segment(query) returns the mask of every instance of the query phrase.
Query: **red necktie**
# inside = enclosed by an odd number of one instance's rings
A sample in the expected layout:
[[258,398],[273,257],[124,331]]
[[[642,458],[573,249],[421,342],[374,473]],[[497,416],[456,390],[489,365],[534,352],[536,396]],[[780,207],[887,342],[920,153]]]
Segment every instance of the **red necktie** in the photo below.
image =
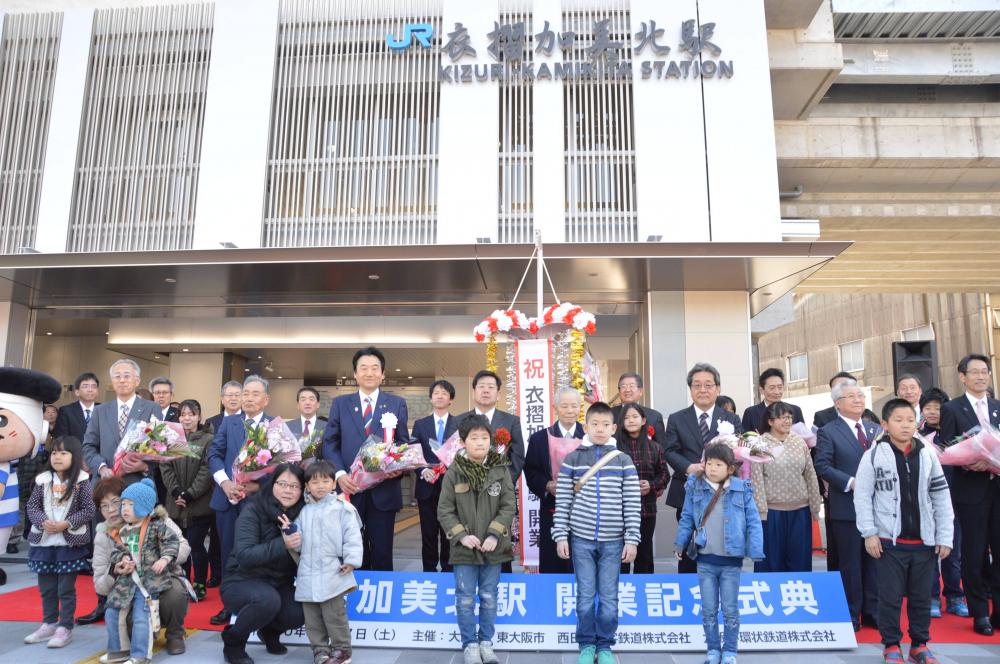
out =
[[364,429],[364,433],[366,437],[371,434],[372,420],[372,410],[371,397],[366,398],[366,407],[363,415]]
[[303,429],[303,437],[308,437],[310,433],[310,420],[305,420],[305,421]]
[[856,428],[858,441],[864,450],[868,450],[868,441],[865,435],[862,427],[860,423],[856,423]]

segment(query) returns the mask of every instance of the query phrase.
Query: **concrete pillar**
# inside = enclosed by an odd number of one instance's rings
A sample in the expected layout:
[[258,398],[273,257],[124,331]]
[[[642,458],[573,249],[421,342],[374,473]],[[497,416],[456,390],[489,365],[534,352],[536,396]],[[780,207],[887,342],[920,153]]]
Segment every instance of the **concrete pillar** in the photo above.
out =
[[224,366],[224,353],[193,353],[175,352],[170,355],[169,377],[174,384],[174,400],[195,399],[202,405],[202,419],[215,415],[219,410],[221,385],[229,378],[223,374],[229,368]]
[[[565,213],[566,209],[564,125],[564,85],[550,81],[536,81],[532,84],[533,104],[532,120],[533,160],[533,203],[535,228],[540,231],[542,241],[546,243],[565,242]],[[541,31],[546,21],[557,34],[563,31],[561,19],[561,0],[534,0],[533,32]],[[551,67],[562,58],[561,48],[553,48],[551,56],[540,52],[532,53],[537,69],[544,61]]]
[[0,301],[0,356],[3,366],[20,367],[30,367],[32,342],[34,331],[34,316],[30,308],[24,305],[10,301]]

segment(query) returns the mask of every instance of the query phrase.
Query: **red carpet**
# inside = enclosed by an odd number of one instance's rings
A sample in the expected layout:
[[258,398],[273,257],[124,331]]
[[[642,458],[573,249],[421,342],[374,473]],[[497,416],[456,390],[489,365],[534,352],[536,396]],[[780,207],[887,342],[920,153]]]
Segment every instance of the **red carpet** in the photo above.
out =
[[[942,618],[931,620],[931,641],[939,643],[959,643],[988,644],[995,645],[1000,644],[1000,636],[995,635],[991,637],[982,636],[972,631],[972,618],[961,618],[944,612],[944,608],[942,605]],[[881,638],[879,632],[872,628],[864,627],[856,635],[858,643],[881,643]],[[909,638],[907,633],[906,604],[904,599],[901,621],[901,625],[904,636],[903,641],[909,643]]]
[[[17,621],[40,622],[42,618],[41,598],[37,588],[32,587],[0,595],[0,621]],[[210,625],[209,618],[221,610],[222,606],[217,588],[209,589],[207,599],[201,602],[191,602],[185,622],[186,628],[221,631],[223,626]],[[82,616],[91,612],[96,605],[96,595],[94,591],[92,578],[88,576],[79,576],[76,583],[77,595],[77,616]]]

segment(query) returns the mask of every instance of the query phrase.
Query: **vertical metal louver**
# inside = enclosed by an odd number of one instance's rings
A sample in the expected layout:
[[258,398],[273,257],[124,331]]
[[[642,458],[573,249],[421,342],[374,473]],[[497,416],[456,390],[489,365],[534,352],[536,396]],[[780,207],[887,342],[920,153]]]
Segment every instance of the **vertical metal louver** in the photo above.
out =
[[[566,198],[567,205],[565,241],[570,242],[635,242],[638,234],[636,206],[633,106],[631,78],[565,81],[564,100]],[[563,12],[563,30],[576,32],[574,46],[563,53],[563,60],[576,62],[595,61],[595,67],[608,65],[605,58],[594,61],[589,49],[594,43],[598,23],[608,20],[608,40],[621,44],[614,51],[619,64],[632,62],[632,33],[627,1],[621,0],[604,0],[600,2],[579,3],[579,8]]]
[[[436,240],[437,215],[438,139],[440,92],[436,77],[439,58],[442,7],[440,0],[403,0],[385,4],[359,0],[282,0],[264,213],[264,247],[433,244]],[[398,53],[386,46],[387,34],[399,35],[404,23],[429,23],[435,28],[431,49],[414,44]]]
[[[499,154],[498,239],[500,243],[534,243],[533,200],[533,155],[532,124],[533,106],[532,83],[519,76],[510,76],[499,85]],[[531,6],[525,2],[517,2],[522,6],[511,7],[512,11],[502,12],[498,23],[517,27],[522,26],[525,41],[524,62],[531,63],[534,45]],[[501,61],[506,67],[511,65],[501,57]]]
[[212,3],[102,10],[96,11],[82,123],[68,245],[69,251],[167,250],[190,248],[192,242],[206,90],[212,40],[213,8]]
[[16,253],[23,247],[32,247],[35,242],[40,191],[62,19],[62,13],[9,14],[3,24],[3,32],[0,38],[0,253]]

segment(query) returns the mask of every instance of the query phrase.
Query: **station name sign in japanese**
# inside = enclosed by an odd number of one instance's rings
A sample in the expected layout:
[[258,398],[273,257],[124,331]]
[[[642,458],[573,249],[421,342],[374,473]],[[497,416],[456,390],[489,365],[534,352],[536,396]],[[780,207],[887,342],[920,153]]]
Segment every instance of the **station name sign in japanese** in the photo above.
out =
[[[690,79],[728,79],[734,76],[734,61],[722,59],[722,49],[715,41],[716,23],[699,23],[693,18],[679,24],[675,39],[667,37],[667,28],[658,27],[655,20],[642,21],[635,34],[625,35],[613,32],[610,18],[593,22],[592,35],[585,35],[572,31],[555,32],[546,20],[541,31],[531,36],[524,22],[510,23],[494,23],[494,29],[486,35],[488,44],[486,51],[494,62],[460,63],[463,58],[478,58],[469,29],[459,22],[445,35],[441,46],[442,62],[438,67],[438,81],[444,83],[466,83],[492,81],[618,81],[636,78],[668,81]],[[434,48],[434,25],[427,23],[405,24],[401,37],[390,33],[386,38],[386,45],[393,51],[402,52],[416,45],[426,49]],[[561,51],[563,61],[534,60],[533,55],[551,57],[557,48]],[[655,59],[636,60],[645,54]],[[671,53],[680,56],[672,60]]]
[[[857,645],[838,573],[799,573],[795,574],[743,574],[740,585],[739,604],[741,619],[740,650],[816,650],[853,648]],[[360,587],[346,598],[353,645],[362,647],[461,649],[461,639],[456,620],[453,575],[443,573],[355,572]],[[623,651],[705,651],[698,575],[664,575],[621,575],[619,583],[619,626],[616,649]],[[502,574],[497,593],[497,631],[494,642],[498,650],[575,651],[576,591],[573,575]],[[288,643],[308,643],[303,629],[288,633]]]

